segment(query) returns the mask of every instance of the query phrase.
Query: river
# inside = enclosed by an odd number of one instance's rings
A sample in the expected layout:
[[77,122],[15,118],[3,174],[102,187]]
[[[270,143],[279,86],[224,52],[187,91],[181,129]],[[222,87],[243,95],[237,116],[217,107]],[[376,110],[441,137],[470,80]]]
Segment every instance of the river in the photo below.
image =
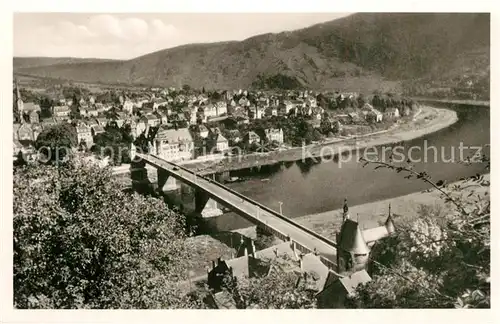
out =
[[[356,156],[362,156],[363,150],[356,154],[351,153],[351,161],[345,161],[349,158],[344,155],[343,160],[330,158],[325,161],[306,161],[286,162],[263,167],[259,170],[246,169],[231,172],[231,176],[246,177],[246,181],[229,184],[231,188],[278,211],[281,201],[283,214],[292,218],[341,208],[345,197],[351,206],[399,196],[426,189],[428,185],[416,179],[405,179],[403,175],[384,169],[374,170],[374,166],[370,165],[363,168]],[[490,143],[490,109],[482,107],[461,106],[447,108],[456,110],[460,121],[445,129],[407,142],[384,146],[388,148],[400,147],[399,151],[408,157],[410,149],[415,170],[428,172],[433,179],[453,182],[461,178],[484,172],[484,164],[480,163],[466,165],[459,163],[448,162],[453,155],[457,161],[460,157],[460,143],[465,147],[482,146]],[[232,212],[211,220],[218,230],[225,231],[254,225]],[[464,156],[474,153],[476,149],[463,149]],[[376,147],[379,158],[382,158],[382,147]],[[489,146],[482,151],[489,157]],[[436,148],[437,154],[432,147]]]

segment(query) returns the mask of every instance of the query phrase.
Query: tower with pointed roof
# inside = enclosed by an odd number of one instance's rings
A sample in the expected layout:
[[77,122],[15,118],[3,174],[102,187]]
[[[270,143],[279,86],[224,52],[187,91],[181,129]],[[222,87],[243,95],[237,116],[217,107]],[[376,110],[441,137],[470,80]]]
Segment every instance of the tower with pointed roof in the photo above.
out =
[[368,261],[369,252],[369,248],[364,238],[361,230],[360,230],[358,222],[350,219],[349,214],[349,209],[347,203],[347,199],[344,199],[343,216],[343,222],[339,233],[337,233],[337,266],[339,272],[352,271],[363,269]]
[[17,111],[19,115],[22,124],[23,120],[22,115],[23,117],[24,104],[21,97],[18,82],[17,78],[15,81],[16,93],[16,103]]
[[390,235],[396,231],[396,229],[393,220],[391,212],[391,204],[389,204],[389,213],[385,223],[384,224],[385,228],[386,227],[388,234],[389,235]]
[[354,271],[360,270],[364,268],[368,260],[370,250],[364,238],[358,222],[350,219],[347,219],[342,225],[340,232],[337,236],[337,264],[339,272]]
[[343,211],[343,222],[344,222],[351,217],[349,215],[349,210],[347,202],[347,201],[346,197],[344,200]]

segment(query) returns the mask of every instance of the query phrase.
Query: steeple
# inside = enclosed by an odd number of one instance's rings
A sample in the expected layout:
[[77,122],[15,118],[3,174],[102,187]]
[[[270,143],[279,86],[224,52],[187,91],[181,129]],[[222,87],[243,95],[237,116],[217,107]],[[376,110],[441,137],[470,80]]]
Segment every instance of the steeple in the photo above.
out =
[[386,228],[389,235],[395,232],[395,226],[392,218],[391,209],[391,204],[389,204],[389,212],[388,217],[384,225],[385,225]]
[[21,98],[18,84],[18,80],[16,77],[15,81],[16,91],[16,101],[20,100]]
[[360,229],[358,223],[352,220],[348,219],[342,224],[340,235],[340,239],[338,243],[341,249],[347,252],[355,254],[369,254],[369,249],[364,239]]
[[23,113],[24,107],[23,102],[21,97],[18,83],[18,79],[16,77],[15,81],[16,93],[16,106],[19,118],[22,124],[23,122],[24,124],[24,120]]
[[344,200],[343,211],[343,222],[344,222],[351,217],[349,215],[349,210],[347,202],[347,201],[346,197]]

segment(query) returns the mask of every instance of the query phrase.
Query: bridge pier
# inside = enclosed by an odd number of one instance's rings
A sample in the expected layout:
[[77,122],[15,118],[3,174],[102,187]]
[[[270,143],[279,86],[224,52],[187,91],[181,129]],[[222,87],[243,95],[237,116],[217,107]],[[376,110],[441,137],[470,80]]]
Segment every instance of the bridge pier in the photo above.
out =
[[195,190],[195,212],[201,214],[203,218],[222,216],[223,212],[218,206],[217,202],[215,200],[211,199],[208,193],[202,190]]
[[160,192],[164,192],[173,191],[177,190],[179,187],[175,178],[170,176],[168,172],[162,169],[157,169],[157,175],[158,189]]

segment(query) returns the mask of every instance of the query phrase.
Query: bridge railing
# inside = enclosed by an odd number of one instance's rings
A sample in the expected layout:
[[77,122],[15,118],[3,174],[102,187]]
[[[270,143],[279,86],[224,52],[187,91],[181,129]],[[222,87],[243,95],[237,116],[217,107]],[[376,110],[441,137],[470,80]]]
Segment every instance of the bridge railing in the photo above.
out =
[[150,154],[153,157],[160,160],[172,165],[201,178],[220,187],[237,196],[248,201],[262,209],[272,214],[282,220],[298,228],[312,236],[334,247],[338,247],[335,242],[321,235],[320,235],[306,227],[299,224],[291,219],[286,217],[266,206],[239,193],[228,187],[218,182],[201,175],[198,175],[194,172],[186,168],[176,164],[169,161],[166,161],[157,156]]

